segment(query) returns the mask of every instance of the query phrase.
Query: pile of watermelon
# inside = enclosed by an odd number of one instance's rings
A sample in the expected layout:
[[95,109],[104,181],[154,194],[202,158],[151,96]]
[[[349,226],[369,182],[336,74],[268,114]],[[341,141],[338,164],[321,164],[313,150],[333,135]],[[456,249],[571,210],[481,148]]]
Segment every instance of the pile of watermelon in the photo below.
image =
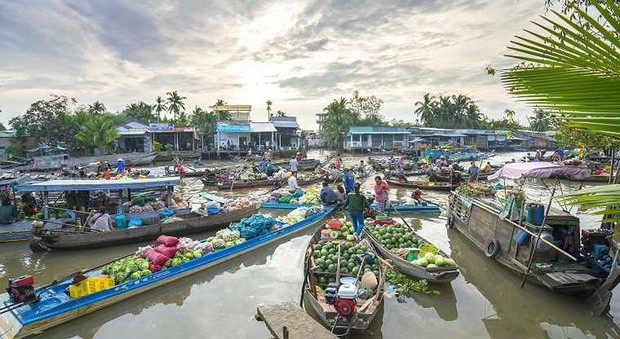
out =
[[422,245],[423,241],[414,235],[410,230],[399,224],[395,224],[393,225],[388,225],[369,227],[368,229],[371,235],[381,243],[385,247],[389,249],[404,248],[416,248]]

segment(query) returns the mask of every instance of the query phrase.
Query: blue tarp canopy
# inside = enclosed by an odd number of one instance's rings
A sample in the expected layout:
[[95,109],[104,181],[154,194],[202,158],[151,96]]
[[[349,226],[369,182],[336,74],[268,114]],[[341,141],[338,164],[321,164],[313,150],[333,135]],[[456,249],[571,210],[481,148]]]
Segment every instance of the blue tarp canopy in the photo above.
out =
[[16,186],[16,191],[31,192],[52,192],[75,191],[117,190],[124,189],[142,189],[168,187],[177,185],[180,181],[180,177],[167,177],[165,178],[127,179],[109,180],[52,180],[21,185]]

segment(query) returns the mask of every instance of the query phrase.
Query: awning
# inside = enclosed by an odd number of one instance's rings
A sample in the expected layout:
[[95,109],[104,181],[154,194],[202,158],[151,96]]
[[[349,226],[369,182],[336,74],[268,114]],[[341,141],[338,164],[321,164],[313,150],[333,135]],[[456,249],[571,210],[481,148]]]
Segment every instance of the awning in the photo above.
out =
[[250,122],[250,131],[253,133],[262,133],[273,132],[277,132],[277,130],[271,122]]
[[15,190],[26,192],[52,192],[75,191],[87,191],[108,190],[131,189],[159,188],[178,185],[180,177],[167,177],[165,178],[126,179],[112,180],[51,180],[40,182],[36,182],[17,186]]
[[566,177],[576,179],[583,179],[590,175],[590,169],[584,166],[565,165],[546,162],[524,162],[522,163],[510,163],[505,165],[495,173],[488,177],[489,180],[493,180],[501,178],[517,179],[524,178],[548,178],[553,176],[556,177]]

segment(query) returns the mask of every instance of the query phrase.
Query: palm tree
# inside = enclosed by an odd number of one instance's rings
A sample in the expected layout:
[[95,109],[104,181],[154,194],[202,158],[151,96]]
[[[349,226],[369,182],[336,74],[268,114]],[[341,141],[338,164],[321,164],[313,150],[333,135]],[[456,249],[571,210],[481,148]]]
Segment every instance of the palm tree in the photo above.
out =
[[466,122],[468,128],[475,128],[480,127],[481,121],[481,117],[479,107],[474,103],[472,102],[471,101],[465,110]]
[[553,128],[553,117],[540,108],[534,108],[534,115],[528,118],[530,125],[530,129],[534,131],[547,131]]
[[435,116],[436,98],[429,93],[425,93],[423,97],[423,101],[417,101],[415,104],[416,108],[414,112],[416,114],[420,117],[420,121],[423,125],[428,126],[432,124],[435,120]]
[[181,111],[185,111],[185,105],[183,101],[183,100],[187,99],[186,97],[182,97],[178,95],[177,90],[170,92],[165,93],[168,97],[167,96],[168,110],[169,112],[173,113],[173,119],[176,120],[177,116]]
[[[230,120],[231,116],[229,112],[224,111],[220,111],[214,110],[215,113],[220,121]],[[227,102],[222,99],[217,99],[214,105],[214,108],[218,106],[222,106],[227,105]]]
[[76,140],[88,147],[91,147],[100,150],[108,146],[119,137],[117,129],[112,119],[104,114],[92,116],[85,120],[76,136]]
[[339,148],[342,148],[342,142],[345,134],[351,126],[356,124],[358,117],[357,113],[353,112],[347,108],[347,100],[344,98],[340,98],[339,100],[335,100],[322,110],[326,113],[322,121],[322,128],[327,141]]
[[269,98],[266,102],[267,108],[266,108],[268,115],[268,119],[270,120],[272,116],[271,110],[272,102]]
[[156,101],[155,105],[152,106],[156,113],[158,118],[160,121],[162,120],[161,113],[167,110],[167,106],[165,102],[161,97],[162,96],[158,96],[156,100]]
[[[616,139],[620,138],[620,70],[620,56],[618,49],[620,42],[617,32],[620,28],[620,8],[611,0],[598,2],[593,0],[589,3],[596,8],[587,12],[576,6],[570,7],[567,16],[552,10],[555,20],[544,18],[545,24],[535,24],[549,35],[547,37],[525,30],[530,35],[526,37],[517,36],[508,49],[516,53],[507,56],[522,62],[532,63],[534,67],[514,67],[503,72],[502,81],[509,92],[547,111],[559,111],[558,120],[577,128]],[[579,204],[587,208],[602,210],[594,213],[612,217],[606,221],[618,221],[618,201],[620,201],[620,184],[598,187],[576,191],[558,199],[571,204]],[[607,23],[602,25],[592,13],[598,13]]]
[[288,114],[286,112],[279,110],[276,112],[276,115],[279,117],[284,117]]
[[98,101],[95,101],[94,103],[88,106],[88,109],[87,109],[90,114],[102,114],[106,112],[107,110],[104,104]]

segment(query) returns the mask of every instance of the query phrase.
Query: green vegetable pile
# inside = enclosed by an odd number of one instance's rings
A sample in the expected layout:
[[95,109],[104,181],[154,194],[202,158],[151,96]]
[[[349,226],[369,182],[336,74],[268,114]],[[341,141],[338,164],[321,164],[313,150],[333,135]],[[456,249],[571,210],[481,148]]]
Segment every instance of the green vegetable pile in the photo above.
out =
[[[327,241],[322,241],[313,245],[313,259],[316,267],[315,272],[319,285],[326,285],[330,282],[335,282],[335,275],[337,271],[338,259],[338,243]],[[357,255],[365,254],[371,251],[362,244],[355,244],[344,241],[341,245],[341,275],[356,275],[360,268],[360,260],[358,260]],[[373,271],[379,277],[379,265],[377,260],[373,263],[364,263],[361,274],[369,271]]]
[[416,248],[424,243],[424,241],[418,238],[402,225],[398,224],[393,225],[377,226],[367,228],[371,234],[385,247],[389,249],[404,248]]
[[173,257],[168,260],[164,263],[164,267],[173,267],[189,261],[195,259],[202,257],[205,254],[199,250],[184,250],[182,251],[177,251]]
[[398,293],[402,295],[409,295],[413,293],[421,293],[431,295],[438,295],[441,293],[438,291],[430,288],[427,280],[424,279],[420,280],[415,280],[410,278],[405,275],[388,268],[386,272],[386,281],[393,285]]
[[423,258],[419,258],[410,262],[413,264],[428,268],[439,267],[458,267],[453,259],[445,257],[439,254],[426,253]]
[[213,245],[214,250],[222,249],[230,247],[234,245],[242,243],[246,241],[246,239],[240,237],[239,232],[235,231],[232,231],[228,229],[224,229],[217,232],[215,236],[208,238],[207,241]]
[[116,284],[120,284],[124,282],[152,274],[149,268],[149,261],[134,255],[116,261],[104,267],[101,273],[106,274],[114,279]]

